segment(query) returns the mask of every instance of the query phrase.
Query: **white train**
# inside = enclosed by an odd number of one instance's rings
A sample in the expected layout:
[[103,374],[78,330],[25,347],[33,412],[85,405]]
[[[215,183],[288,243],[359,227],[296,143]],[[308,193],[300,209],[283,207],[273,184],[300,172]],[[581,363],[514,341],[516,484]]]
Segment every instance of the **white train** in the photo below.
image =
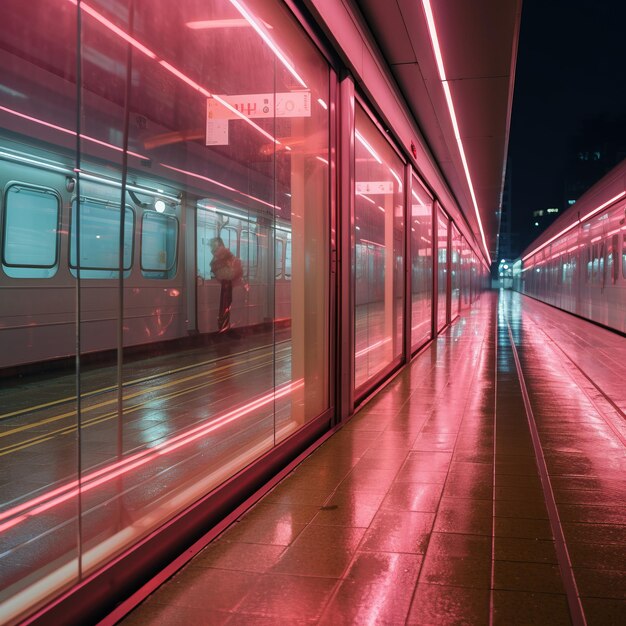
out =
[[520,262],[516,263],[514,285],[517,290],[550,304],[623,333],[626,333],[626,162],[625,160],[589,190],[524,251]]
[[[0,369],[67,358],[75,353],[77,327],[76,304],[80,297],[80,337],[82,353],[97,353],[117,347],[119,297],[123,297],[123,346],[135,346],[170,341],[217,331],[220,284],[210,273],[210,239],[220,235],[229,249],[243,261],[244,281],[234,289],[231,322],[234,327],[250,327],[290,317],[291,243],[290,225],[216,198],[179,192],[172,181],[150,179],[145,176],[128,176],[123,227],[123,256],[120,252],[121,229],[120,203],[121,181],[93,168],[77,175],[69,161],[64,163],[60,154],[5,138],[0,144],[0,184],[3,191],[2,213],[2,248],[0,320]],[[267,301],[268,284],[273,284],[273,301]],[[117,278],[124,276],[121,294]],[[80,193],[80,213],[76,208]]]

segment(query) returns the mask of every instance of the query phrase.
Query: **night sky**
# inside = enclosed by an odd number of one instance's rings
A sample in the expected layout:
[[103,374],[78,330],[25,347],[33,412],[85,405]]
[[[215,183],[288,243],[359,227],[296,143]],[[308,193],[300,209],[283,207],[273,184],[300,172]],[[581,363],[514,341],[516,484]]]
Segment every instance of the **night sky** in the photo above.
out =
[[626,138],[615,120],[626,117],[626,2],[622,0],[523,0],[522,17],[509,145],[509,166],[511,170],[513,230],[518,236],[512,251],[518,253],[540,232],[533,225],[532,210],[550,207],[563,208],[566,201],[564,183],[570,155],[576,154],[577,137],[590,120],[604,118],[612,134],[619,133],[626,151]]

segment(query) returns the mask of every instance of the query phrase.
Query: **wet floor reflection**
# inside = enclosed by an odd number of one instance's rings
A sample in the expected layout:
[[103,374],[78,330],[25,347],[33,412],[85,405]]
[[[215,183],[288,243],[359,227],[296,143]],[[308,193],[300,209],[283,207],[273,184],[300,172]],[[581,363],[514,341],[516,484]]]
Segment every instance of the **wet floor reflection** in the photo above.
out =
[[324,624],[571,624],[571,619],[514,359],[508,327],[518,349],[536,417],[553,488],[588,623],[622,623],[626,516],[622,445],[617,434],[597,412],[598,397],[591,399],[572,382],[572,371],[555,355],[554,346],[568,344],[551,312],[546,313],[552,331],[550,341],[536,329],[537,305],[510,293],[486,294],[474,310],[464,315],[374,399],[215,543],[175,579],[171,589],[158,592],[125,621],[130,624],[168,613],[171,601],[185,611],[192,611],[205,587],[222,571],[250,576],[237,602],[212,606],[229,623],[297,621]]

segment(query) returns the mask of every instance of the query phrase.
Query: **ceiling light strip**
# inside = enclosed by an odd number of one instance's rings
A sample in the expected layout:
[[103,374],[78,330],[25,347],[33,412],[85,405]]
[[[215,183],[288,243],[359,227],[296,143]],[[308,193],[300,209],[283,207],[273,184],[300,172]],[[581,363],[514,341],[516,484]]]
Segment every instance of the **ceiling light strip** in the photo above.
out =
[[491,259],[486,240],[478,206],[460,133],[449,86],[447,79],[433,14],[429,0],[422,0],[422,4],[425,12],[429,32],[439,74],[440,79],[442,83],[455,135],[470,192],[476,215],[483,245],[490,265]]

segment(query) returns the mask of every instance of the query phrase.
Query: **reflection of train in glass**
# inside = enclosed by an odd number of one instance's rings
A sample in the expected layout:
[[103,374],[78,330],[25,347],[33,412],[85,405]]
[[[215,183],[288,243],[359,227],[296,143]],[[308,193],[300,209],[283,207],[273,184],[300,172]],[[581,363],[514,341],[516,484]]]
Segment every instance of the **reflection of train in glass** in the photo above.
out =
[[624,161],[589,190],[524,252],[522,262],[514,265],[514,285],[516,289],[550,304],[622,332],[626,332],[626,161]]
[[[235,327],[250,326],[290,317],[291,235],[290,224],[216,200],[179,192],[171,182],[135,177],[126,181],[125,215],[119,215],[121,181],[99,172],[82,171],[79,175],[57,155],[4,139],[0,151],[0,183],[2,187],[2,263],[0,285],[3,293],[0,310],[2,345],[0,369],[70,356],[76,340],[76,298],[80,297],[81,309],[80,329],[83,354],[116,348],[117,336],[118,277],[123,276],[124,326],[124,346],[135,346],[216,331],[220,284],[210,273],[210,238],[220,235],[229,249],[243,261],[244,283],[234,290],[232,322]],[[274,299],[271,303],[265,295],[273,283]]]

